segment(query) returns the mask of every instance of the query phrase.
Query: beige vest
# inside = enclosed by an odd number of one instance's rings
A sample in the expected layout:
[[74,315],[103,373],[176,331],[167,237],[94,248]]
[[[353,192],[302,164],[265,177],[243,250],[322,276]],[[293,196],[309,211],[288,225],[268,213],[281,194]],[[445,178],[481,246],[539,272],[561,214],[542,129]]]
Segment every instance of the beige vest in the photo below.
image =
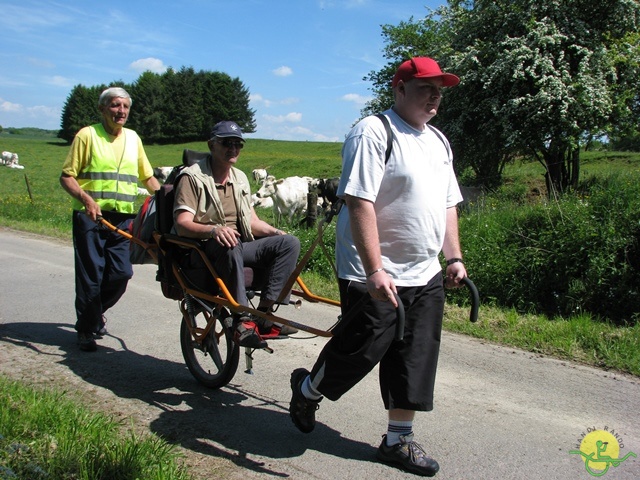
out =
[[[200,188],[204,189],[205,195],[200,196],[198,204],[195,208],[196,212],[193,220],[199,223],[223,225],[226,223],[221,201],[217,191],[211,169],[211,156],[208,157],[183,170],[182,175],[189,175]],[[254,240],[251,230],[251,190],[247,176],[239,169],[232,167],[229,174],[229,180],[233,185],[234,199],[238,216],[238,221],[237,225],[242,241],[250,241]]]

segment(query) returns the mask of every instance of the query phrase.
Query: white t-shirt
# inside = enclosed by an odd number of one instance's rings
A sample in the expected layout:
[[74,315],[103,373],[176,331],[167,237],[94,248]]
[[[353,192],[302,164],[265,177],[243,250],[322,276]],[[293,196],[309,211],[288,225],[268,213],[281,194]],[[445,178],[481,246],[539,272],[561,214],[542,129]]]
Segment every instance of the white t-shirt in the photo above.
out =
[[[442,269],[437,258],[443,246],[446,224],[446,210],[463,200],[444,137],[439,137],[428,125],[422,132],[405,123],[392,109],[383,113],[389,118],[393,135],[393,148],[388,162],[385,166],[385,154],[387,143],[386,131],[380,119],[373,116],[363,119],[351,130],[342,148],[343,167],[338,192],[339,196],[348,195],[372,201],[375,207],[383,266],[398,286],[424,286]],[[364,282],[366,277],[352,237],[346,205],[338,216],[336,238],[336,260],[339,278]]]

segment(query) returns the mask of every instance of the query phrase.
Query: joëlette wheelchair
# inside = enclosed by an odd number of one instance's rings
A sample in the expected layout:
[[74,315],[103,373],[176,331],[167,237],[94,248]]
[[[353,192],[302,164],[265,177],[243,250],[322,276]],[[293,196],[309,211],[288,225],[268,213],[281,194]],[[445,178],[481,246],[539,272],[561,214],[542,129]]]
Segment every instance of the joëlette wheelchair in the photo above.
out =
[[[219,389],[231,381],[239,367],[240,347],[234,341],[234,329],[232,313],[247,314],[273,322],[291,326],[301,331],[322,337],[331,337],[334,331],[347,323],[353,313],[357,312],[369,298],[365,297],[345,315],[340,315],[336,323],[326,331],[293,321],[277,314],[278,310],[268,313],[257,310],[250,300],[260,293],[260,285],[264,285],[264,272],[257,269],[245,268],[245,286],[251,306],[239,305],[205,254],[200,241],[186,238],[171,233],[173,225],[174,174],[167,181],[155,195],[156,213],[153,241],[146,243],[115,227],[103,219],[99,219],[102,225],[126,237],[145,248],[149,255],[158,266],[156,280],[160,282],[163,295],[167,298],[178,301],[182,317],[180,332],[181,349],[188,368],[197,381],[208,388]],[[300,275],[318,245],[322,245],[325,229],[343,205],[338,201],[317,224],[317,236],[297,264],[282,290],[276,304],[281,304],[289,292],[298,301],[289,301],[297,305],[304,301],[339,306],[341,302],[313,294],[305,284]],[[182,165],[174,169],[174,173],[208,155],[208,153],[184,149]],[[479,300],[477,289],[469,279],[464,279],[472,294],[471,322],[477,320]],[[396,338],[402,340],[404,328],[404,306],[397,295],[398,302],[396,332]],[[251,373],[254,349],[245,348],[246,371]],[[197,268],[193,268],[193,255],[200,258]],[[273,353],[271,347],[265,347],[266,352]]]

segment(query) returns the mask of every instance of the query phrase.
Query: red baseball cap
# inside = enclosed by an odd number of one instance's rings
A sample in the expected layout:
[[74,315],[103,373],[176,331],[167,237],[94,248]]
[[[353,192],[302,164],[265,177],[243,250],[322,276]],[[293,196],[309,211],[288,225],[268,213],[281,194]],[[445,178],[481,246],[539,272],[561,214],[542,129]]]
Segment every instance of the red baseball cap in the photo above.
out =
[[415,57],[402,63],[398,68],[392,80],[392,87],[396,86],[400,80],[405,81],[415,78],[441,78],[443,87],[451,87],[459,84],[460,80],[456,75],[442,72],[437,62],[429,57]]

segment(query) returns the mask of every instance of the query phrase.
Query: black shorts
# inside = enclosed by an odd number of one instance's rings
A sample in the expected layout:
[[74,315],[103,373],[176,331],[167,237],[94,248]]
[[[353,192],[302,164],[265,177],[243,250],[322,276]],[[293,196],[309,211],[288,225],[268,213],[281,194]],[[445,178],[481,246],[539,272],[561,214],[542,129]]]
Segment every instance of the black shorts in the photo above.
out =
[[[445,297],[442,274],[437,274],[425,286],[413,287],[398,287],[398,293],[405,307],[405,325],[403,341],[396,340],[396,311],[391,303],[370,299],[353,315],[349,314],[350,320],[346,325],[340,325],[337,332],[324,347],[311,373],[313,387],[331,400],[336,400],[361,380],[379,363],[380,387],[385,409],[402,409],[418,411],[429,411],[433,409],[433,395],[441,336]],[[367,293],[365,284],[340,279],[340,290],[343,318],[349,312],[350,306],[356,304]]]

